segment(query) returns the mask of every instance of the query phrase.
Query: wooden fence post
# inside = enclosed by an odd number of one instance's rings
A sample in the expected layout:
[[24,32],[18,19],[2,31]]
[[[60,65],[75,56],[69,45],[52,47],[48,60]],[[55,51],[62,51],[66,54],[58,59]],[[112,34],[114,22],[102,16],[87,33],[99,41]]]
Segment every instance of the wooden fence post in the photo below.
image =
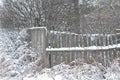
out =
[[46,43],[47,31],[45,27],[34,27],[27,30],[27,31],[29,35],[30,47],[31,47],[35,50],[34,51],[38,53],[38,58],[40,58],[40,65],[42,65],[42,68],[45,68],[47,64],[46,63]]

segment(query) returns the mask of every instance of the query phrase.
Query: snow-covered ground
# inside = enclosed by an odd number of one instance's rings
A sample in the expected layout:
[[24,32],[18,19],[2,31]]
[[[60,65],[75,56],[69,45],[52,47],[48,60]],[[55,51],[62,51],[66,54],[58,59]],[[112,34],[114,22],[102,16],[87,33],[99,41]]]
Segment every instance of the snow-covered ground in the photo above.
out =
[[114,64],[109,68],[107,68],[107,69],[100,65],[98,65],[100,66],[96,65],[85,64],[77,66],[73,66],[62,64],[52,67],[54,68],[49,69],[45,69],[38,73],[34,74],[30,74],[23,78],[23,80],[120,80],[120,76],[119,78],[120,72],[120,68],[117,62]]
[[0,80],[120,80],[120,61],[119,59],[114,61],[112,65],[111,63],[111,66],[107,68],[103,67],[100,63],[89,64],[83,63],[85,64],[77,64],[77,62],[72,62],[76,64],[75,65],[71,65],[72,63],[70,65],[64,64],[57,65],[52,68],[48,68],[41,70],[40,66],[36,63],[40,61],[39,60],[37,57],[37,53],[35,53],[30,49],[26,46],[28,45],[26,42],[26,35],[27,37],[25,30],[24,30],[20,33],[19,34],[15,32],[9,32],[9,33],[3,30],[0,30]]

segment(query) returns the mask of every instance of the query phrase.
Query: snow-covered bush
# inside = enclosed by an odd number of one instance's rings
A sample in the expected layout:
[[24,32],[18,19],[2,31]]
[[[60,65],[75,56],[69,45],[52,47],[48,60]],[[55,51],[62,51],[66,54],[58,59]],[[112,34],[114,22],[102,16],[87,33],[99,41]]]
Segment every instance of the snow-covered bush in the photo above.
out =
[[[25,29],[23,30],[18,34],[17,35],[16,39],[13,40],[15,41],[12,40],[13,36],[11,36],[11,32],[9,35],[8,31],[6,34],[6,31],[0,30],[0,54],[1,52],[0,57],[0,76],[6,77],[4,76],[14,77],[19,75],[23,75],[34,72],[37,68],[38,67],[35,63],[37,60],[37,53],[35,53],[29,46],[28,48],[29,42],[28,44],[27,40],[28,35]],[[14,31],[12,34],[14,35]],[[16,36],[16,33],[15,34]]]

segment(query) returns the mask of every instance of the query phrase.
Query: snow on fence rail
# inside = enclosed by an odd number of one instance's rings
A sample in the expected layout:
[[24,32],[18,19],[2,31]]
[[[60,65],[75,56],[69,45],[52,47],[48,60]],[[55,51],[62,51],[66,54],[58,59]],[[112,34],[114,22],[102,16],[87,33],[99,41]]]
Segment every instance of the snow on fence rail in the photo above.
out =
[[59,64],[63,62],[68,63],[74,60],[80,58],[83,62],[92,63],[96,61],[101,63],[105,66],[109,66],[110,62],[112,62],[113,59],[120,57],[119,51],[120,49],[120,45],[118,39],[119,41],[119,34],[78,34],[67,32],[49,31],[48,32],[46,28],[38,28],[40,27],[36,28],[28,29],[28,33],[30,34],[29,39],[30,37],[31,45],[32,47],[36,49],[34,50],[39,52],[39,57],[40,57],[42,61],[41,61],[44,66],[42,67],[51,67],[55,65]]
[[53,52],[58,51],[94,51],[99,50],[97,51],[102,50],[100,51],[105,50],[116,49],[120,49],[120,44],[117,44],[115,45],[102,46],[96,46],[82,47],[71,47],[57,48],[46,48],[46,51],[52,52],[55,51]]

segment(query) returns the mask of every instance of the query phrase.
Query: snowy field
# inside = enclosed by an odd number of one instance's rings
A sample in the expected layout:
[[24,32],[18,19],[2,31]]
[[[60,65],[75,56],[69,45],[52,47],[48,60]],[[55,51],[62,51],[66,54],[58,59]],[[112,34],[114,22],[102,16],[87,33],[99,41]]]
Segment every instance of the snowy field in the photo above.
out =
[[77,62],[73,62],[76,64],[74,65],[69,65],[63,64],[57,65],[49,69],[48,68],[41,70],[39,65],[37,65],[37,64],[39,60],[37,57],[37,53],[35,53],[30,49],[27,48],[27,44],[28,45],[25,40],[27,35],[26,36],[26,32],[24,30],[18,34],[17,32],[9,32],[9,33],[3,30],[0,30],[0,80],[120,80],[120,61],[119,59],[114,61],[112,65],[111,63],[111,66],[107,68],[103,67],[100,63],[87,64],[85,63],[81,64],[77,64]]

